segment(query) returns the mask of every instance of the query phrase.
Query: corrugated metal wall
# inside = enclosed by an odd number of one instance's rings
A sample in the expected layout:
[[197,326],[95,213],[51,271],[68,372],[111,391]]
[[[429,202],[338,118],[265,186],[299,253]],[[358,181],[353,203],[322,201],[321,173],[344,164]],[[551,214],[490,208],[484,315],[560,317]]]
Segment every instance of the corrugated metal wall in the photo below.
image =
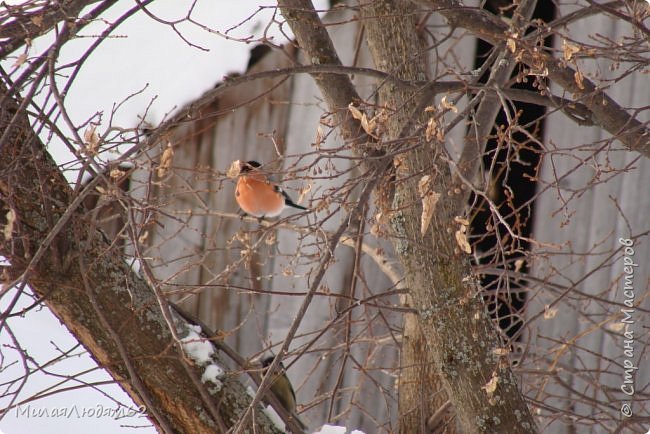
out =
[[[327,110],[311,77],[297,74],[282,82],[278,79],[257,80],[230,90],[202,112],[201,118],[179,127],[170,141],[175,149],[173,168],[161,178],[149,178],[149,163],[154,167],[164,144],[133,178],[133,191],[162,209],[149,215],[148,255],[167,291],[175,291],[182,304],[213,326],[228,333],[227,341],[246,357],[282,342],[314,274],[314,266],[326,245],[321,231],[333,231],[346,214],[340,199],[357,171],[335,130],[329,131],[324,116]],[[524,388],[530,397],[558,408],[541,412],[544,432],[571,433],[575,419],[563,416],[563,410],[605,419],[593,432],[607,432],[617,418],[623,342],[618,318],[623,301],[621,280],[622,272],[618,238],[642,235],[635,244],[635,257],[641,265],[647,263],[650,200],[646,190],[650,182],[648,162],[615,144],[591,158],[592,148],[581,150],[576,147],[609,137],[597,128],[578,127],[560,112],[549,116],[544,143],[549,152],[543,162],[533,233],[539,241],[531,270],[541,283],[529,282],[527,353],[522,363]],[[307,410],[303,417],[312,427],[338,415],[352,427],[366,428],[367,432],[392,431],[396,406],[391,374],[398,352],[387,327],[400,326],[399,314],[383,318],[377,309],[360,307],[348,318],[338,314],[347,306],[339,298],[322,295],[316,297],[290,348],[299,350],[309,343],[309,350],[288,371],[298,390],[298,400]],[[296,199],[307,189],[302,204],[320,211],[298,218],[283,219],[272,231],[238,218],[233,197],[234,182],[224,175],[230,163],[234,160],[260,160],[279,179],[283,177],[289,194]],[[349,246],[340,246],[325,278],[322,291],[364,297],[391,289],[392,283],[366,255],[362,258],[356,286],[352,288],[355,252]],[[340,9],[326,15],[335,44],[345,65],[373,66],[352,12]],[[475,41],[467,36],[459,42],[452,39],[432,50],[432,66],[441,75],[448,66],[471,71]],[[609,93],[623,105],[647,106],[650,78],[635,73]],[[264,55],[247,73],[291,66],[294,60],[308,64],[290,47]],[[584,40],[594,28],[615,38],[627,30],[602,17],[585,19],[571,33]],[[639,340],[635,363],[646,363],[647,326],[644,311],[637,310],[635,328]],[[648,270],[638,266],[635,278],[636,302],[648,307],[645,297],[648,287]],[[451,155],[459,154],[466,127],[461,124],[447,138]],[[374,80],[359,75],[354,78],[361,94],[373,103]],[[363,228],[365,244],[389,250],[388,246],[368,234],[369,227]],[[582,190],[589,182],[606,180],[612,167],[627,169],[604,183]],[[650,370],[638,371],[637,384],[647,386]],[[314,146],[319,125],[327,138],[318,147]],[[342,371],[339,364],[346,353],[354,359]],[[346,200],[351,204],[358,191],[352,188]],[[328,331],[312,342],[324,327]],[[322,218],[318,232],[311,231]],[[634,405],[642,412],[645,402]],[[583,424],[577,432],[590,431]],[[600,73],[609,65],[599,65]],[[462,110],[465,98],[457,104]]]
[[[237,207],[233,199],[234,183],[225,176],[225,171],[232,160],[253,157],[263,160],[272,158],[274,153],[266,145],[269,140],[259,135],[274,130],[283,138],[288,110],[287,100],[291,89],[290,80],[266,79],[227,91],[216,101],[202,110],[200,120],[188,122],[174,131],[173,137],[161,144],[161,149],[153,150],[151,163],[143,162],[145,170],[137,171],[132,184],[133,191],[162,211],[153,211],[145,254],[155,266],[156,276],[164,282],[164,288],[175,293],[175,298],[184,307],[212,326],[224,331],[237,330],[228,336],[228,342],[245,354],[261,350],[259,342],[245,336],[257,336],[266,326],[264,317],[257,314],[268,309],[268,299],[254,293],[242,296],[239,288],[263,289],[263,284],[255,277],[272,274],[274,257],[267,252],[269,248],[266,244],[249,259],[240,257],[242,246],[251,241],[243,231],[239,238],[235,235],[247,227],[236,215]],[[156,167],[159,155],[170,143],[174,150],[173,167],[161,179],[151,167]],[[255,68],[266,69],[288,66],[290,58],[275,56],[266,58]],[[250,101],[243,110],[232,109]],[[260,256],[266,259],[259,265]]]
[[[295,75],[274,88],[279,79],[258,80],[233,88],[202,112],[201,119],[179,127],[170,141],[175,152],[172,169],[162,178],[149,178],[166,144],[151,152],[151,162],[144,162],[132,181],[133,192],[164,210],[151,215],[146,253],[165,289],[177,292],[176,299],[210,325],[228,333],[227,341],[244,356],[253,356],[272,345],[281,344],[307,289],[325,244],[323,232],[335,230],[360,191],[349,182],[358,173],[355,164],[335,130],[327,126],[326,107],[310,75]],[[392,432],[397,406],[393,385],[397,348],[393,336],[399,335],[400,315],[361,305],[351,310],[350,316],[340,314],[350,305],[344,298],[317,295],[290,348],[299,350],[309,343],[309,351],[288,368],[289,375],[297,388],[298,400],[307,410],[302,417],[314,428],[328,419],[341,419],[351,427]],[[302,204],[319,211],[300,218],[284,220],[272,232],[278,237],[276,242],[267,241],[273,236],[256,222],[245,222],[231,214],[237,211],[233,196],[234,182],[224,176],[229,165],[234,159],[264,161],[266,169],[285,179],[286,190],[297,200],[301,190],[308,189]],[[355,251],[351,246],[339,246],[320,291],[363,298],[389,291],[394,285],[369,257],[363,255],[354,281]],[[329,29],[344,64],[373,67],[358,24],[350,10],[331,11],[324,19],[333,24]],[[291,66],[297,55],[290,46],[283,53],[276,51],[264,56],[247,73]],[[471,69],[471,45],[445,43],[437,48],[448,59],[467,61],[464,68]],[[353,79],[363,97],[374,103],[375,80],[359,74]],[[366,248],[390,250],[389,245],[369,235],[370,226],[362,227]],[[459,151],[463,132],[451,136],[453,152]],[[326,139],[316,148],[314,144],[319,126]],[[254,255],[241,258],[246,246],[255,246]],[[393,296],[381,302],[398,305],[398,298]],[[343,370],[340,365],[345,355],[350,356]],[[263,295],[271,290],[282,294]],[[329,330],[314,340],[324,328]]]
[[[529,353],[523,369],[533,369],[527,380],[530,395],[548,406],[542,413],[544,433],[611,433],[624,419],[620,410],[627,397],[619,390],[624,381],[624,363],[627,358],[643,369],[636,371],[636,393],[633,406],[635,415],[647,415],[650,408],[648,390],[650,375],[648,367],[648,307],[650,240],[650,194],[650,161],[636,153],[627,150],[606,132],[596,127],[580,127],[560,112],[548,116],[544,145],[547,152],[542,165],[534,226],[534,238],[538,241],[532,274],[541,280],[539,284],[533,283],[526,312],[529,320]],[[603,14],[578,21],[562,31],[568,40],[598,46],[607,38],[624,43],[626,35],[631,37],[632,27]],[[619,238],[634,238],[634,260],[639,264],[634,273],[634,357],[628,358],[624,353],[625,326],[621,321],[626,296],[623,292],[624,258]],[[650,101],[650,76],[634,72],[607,91],[620,105],[632,109],[647,106]],[[601,80],[618,77],[628,72],[631,63],[621,63],[617,70],[610,69],[614,62],[599,58],[579,60],[578,65],[583,74]],[[633,425],[621,432],[646,432],[638,425]],[[560,5],[560,14],[565,15],[577,7]],[[556,36],[556,48],[562,49],[562,38]],[[647,109],[640,117],[647,122],[649,117]],[[576,413],[582,418],[564,412]],[[555,87],[556,95],[562,91]]]

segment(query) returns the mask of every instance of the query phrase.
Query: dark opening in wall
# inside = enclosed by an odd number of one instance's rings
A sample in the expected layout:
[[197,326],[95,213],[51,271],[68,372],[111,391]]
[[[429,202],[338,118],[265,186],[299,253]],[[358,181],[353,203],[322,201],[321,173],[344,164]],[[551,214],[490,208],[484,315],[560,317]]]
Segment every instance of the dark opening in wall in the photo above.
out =
[[[526,255],[530,248],[529,243],[524,241],[531,236],[534,208],[533,199],[536,189],[535,180],[540,161],[540,150],[538,145],[523,132],[514,132],[509,138],[507,133],[508,121],[503,107],[498,115],[483,157],[483,166],[486,173],[487,195],[514,234],[520,238],[514,240],[506,226],[495,218],[487,200],[477,195],[470,197],[472,241],[489,311],[493,319],[497,320],[504,333],[512,340],[518,340],[523,325],[521,313],[525,303],[525,281],[516,277],[521,273],[527,273]],[[512,118],[532,136],[541,141],[545,125],[545,108],[534,104],[513,102],[509,109]],[[509,0],[488,0],[484,8],[505,18],[511,17],[515,7]],[[549,0],[540,0],[532,17],[547,23],[555,17],[555,4]],[[494,47],[483,41],[478,41],[476,54],[475,67],[479,68],[488,57]],[[514,88],[536,91],[533,77],[529,77],[515,84]],[[505,269],[514,272],[515,276],[504,277],[500,271]],[[544,46],[552,47],[552,36],[544,40]],[[522,70],[522,65],[516,65],[513,78]],[[489,69],[480,81],[485,84],[490,73]]]

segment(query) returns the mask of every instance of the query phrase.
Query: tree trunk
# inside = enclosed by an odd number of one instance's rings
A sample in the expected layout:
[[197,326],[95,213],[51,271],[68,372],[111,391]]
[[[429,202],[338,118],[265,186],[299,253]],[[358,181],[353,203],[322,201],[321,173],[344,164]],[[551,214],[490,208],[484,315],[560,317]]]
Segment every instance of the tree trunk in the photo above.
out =
[[[498,355],[499,338],[482,302],[478,280],[471,272],[469,256],[462,252],[454,235],[460,226],[454,219],[459,212],[455,196],[465,194],[460,190],[451,190],[451,173],[447,162],[441,159],[444,143],[427,142],[420,131],[418,148],[400,155],[396,175],[396,186],[391,223],[394,233],[394,246],[404,269],[414,308],[418,311],[427,346],[421,350],[431,352],[463,428],[467,432],[536,432],[535,424],[519,390],[507,360]],[[410,3],[397,1],[374,1],[362,9],[368,43],[377,68],[405,80],[418,81],[426,79],[425,49],[416,33],[417,13]],[[426,124],[420,96],[415,92],[387,85],[380,88],[381,103],[396,111],[389,117],[388,140],[396,140],[412,133],[404,127],[417,118],[419,126]],[[422,198],[418,190],[418,180],[428,174],[433,180],[433,191],[441,196],[428,231],[421,235]],[[411,426],[401,432],[417,432]],[[437,409],[430,408],[427,417]]]
[[[405,81],[424,81],[427,77],[427,56],[423,55],[423,44],[415,30],[419,16],[413,6],[408,3],[397,5],[390,2],[375,1],[362,8],[361,11],[367,43],[377,69],[392,74]],[[430,432],[432,427],[428,427],[428,420],[447,400],[447,395],[444,391],[433,354],[429,347],[418,317],[414,315],[406,314],[404,323],[399,384],[399,425],[400,433]],[[388,128],[389,139],[399,139],[405,125],[413,123],[414,117],[423,118],[424,112],[414,113],[421,99],[412,91],[387,83],[379,88],[380,103],[391,111]],[[411,156],[428,167],[434,161],[433,148],[427,146]],[[414,202],[403,204],[415,212]],[[398,231],[397,238],[401,238],[399,225],[393,225],[393,229]],[[405,267],[405,276],[413,273],[411,267]],[[408,304],[414,308],[412,296],[407,296]],[[451,423],[446,432],[453,433],[455,425]],[[401,204],[396,202],[392,208],[399,208]],[[413,288],[409,281],[405,287]]]
[[[429,352],[440,371],[445,387],[465,432],[494,432],[529,433],[538,431],[508,364],[501,354],[499,338],[482,302],[476,277],[472,275],[468,256],[460,251],[454,234],[460,227],[454,220],[462,191],[450,190],[451,174],[447,163],[439,158],[441,143],[428,143],[421,132],[416,147],[396,158],[396,188],[391,221],[395,251],[404,268],[414,307],[419,313],[419,320],[427,346],[421,350]],[[426,76],[422,47],[416,34],[415,15],[408,2],[374,1],[361,8],[369,45],[378,69],[405,79],[424,80]],[[339,60],[330,43],[318,45],[328,36],[308,0],[284,0],[278,2],[299,43],[315,64],[322,59]],[[398,139],[410,132],[413,117],[420,118],[423,114],[412,111],[421,105],[417,93],[384,82],[380,91],[381,103],[390,109],[388,140]],[[332,111],[337,113],[344,138],[358,143],[360,127],[351,126],[345,110],[349,103],[355,102],[356,93],[350,91],[345,97],[340,91],[329,88],[324,73],[315,79]],[[427,173],[433,177],[433,190],[443,198],[436,208],[431,225],[423,237],[420,233],[421,198],[418,194],[418,180]],[[400,422],[410,424],[401,431],[421,432],[423,418],[436,412],[434,407],[423,410],[417,418],[407,417]]]

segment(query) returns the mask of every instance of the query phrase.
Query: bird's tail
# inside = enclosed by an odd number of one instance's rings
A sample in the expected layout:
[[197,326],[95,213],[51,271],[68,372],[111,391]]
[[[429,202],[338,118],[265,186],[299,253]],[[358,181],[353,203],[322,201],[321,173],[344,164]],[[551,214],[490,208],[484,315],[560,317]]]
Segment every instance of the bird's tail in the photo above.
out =
[[297,209],[303,210],[307,210],[309,209],[305,207],[294,203],[291,201],[289,200],[284,203],[288,206],[290,206]]
[[298,209],[303,210],[307,210],[309,209],[305,207],[294,203],[292,200],[285,191],[282,190],[281,192],[284,197],[285,201],[285,205]]
[[301,430],[300,432],[302,433],[306,432],[308,427],[305,424],[295,413],[291,413],[291,421],[295,423]]

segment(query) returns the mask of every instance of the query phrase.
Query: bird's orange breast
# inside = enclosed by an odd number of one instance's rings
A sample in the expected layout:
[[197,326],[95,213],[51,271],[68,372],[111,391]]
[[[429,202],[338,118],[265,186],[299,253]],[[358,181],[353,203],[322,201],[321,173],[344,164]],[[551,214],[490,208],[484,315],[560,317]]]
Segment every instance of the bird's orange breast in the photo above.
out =
[[243,211],[248,214],[257,217],[274,217],[280,214],[284,206],[284,199],[281,193],[275,190],[274,185],[264,180],[260,180],[250,176],[241,176],[237,183],[235,194],[236,201]]

